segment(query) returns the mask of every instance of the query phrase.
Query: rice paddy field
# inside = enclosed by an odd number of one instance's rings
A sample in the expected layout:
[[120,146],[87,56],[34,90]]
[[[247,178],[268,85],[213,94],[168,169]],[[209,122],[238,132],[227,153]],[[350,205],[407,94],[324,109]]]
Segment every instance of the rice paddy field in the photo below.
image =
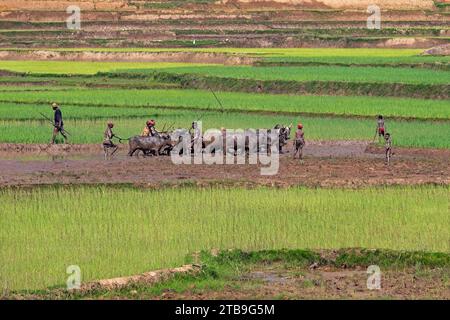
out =
[[265,67],[237,66],[198,66],[194,67],[171,67],[167,68],[161,67],[158,71],[182,74],[196,74],[204,76],[227,78],[267,80],[302,81],[333,81],[356,82],[397,83],[449,84],[449,75],[448,71],[440,70],[402,68],[376,67],[357,67],[351,68],[347,67],[331,66],[298,67],[294,66],[288,67]]
[[[144,125],[147,118],[154,118],[161,126],[181,128],[188,127],[190,123],[189,119],[201,118],[203,129],[216,129],[225,126],[230,129],[271,127],[275,123],[290,124],[300,120],[305,126],[312,127],[308,132],[308,140],[342,140],[369,141],[373,139],[375,130],[373,120],[367,119],[356,120],[344,118],[308,116],[295,116],[246,114],[229,112],[224,113],[212,111],[205,112],[184,110],[170,110],[158,108],[118,108],[98,107],[99,115],[93,114],[92,107],[72,107],[68,106],[66,110],[68,124],[66,128],[71,134],[71,143],[82,143],[97,144],[102,142],[102,137],[107,121],[112,120],[116,123],[115,131],[121,138],[127,138],[139,134]],[[395,137],[395,145],[405,147],[434,148],[450,149],[450,142],[447,138],[450,132],[450,123],[443,121],[428,122],[419,120],[415,121],[394,120],[389,123],[389,129]],[[37,110],[48,113],[48,106],[32,106],[27,108],[29,113],[17,114],[11,119],[0,121],[0,135],[4,143],[46,143],[49,139],[49,125],[47,121],[41,119]],[[133,117],[128,116],[130,111],[134,113]]]
[[[68,265],[80,265],[84,281],[133,275],[152,270],[182,266],[194,252],[233,249],[248,251],[292,249],[330,250],[346,248],[361,248],[448,255],[450,240],[448,205],[449,195],[447,156],[450,149],[450,114],[448,56],[424,56],[421,49],[295,48],[80,48],[38,48],[62,53],[203,53],[253,59],[251,64],[168,62],[54,61],[0,60],[0,202],[0,286],[6,291],[20,294],[64,287]],[[335,151],[335,156],[308,155],[303,163],[293,159],[291,154],[283,155],[279,175],[266,178],[250,175],[251,168],[208,169],[198,167],[162,169],[168,158],[154,157],[131,159],[126,157],[127,145],[122,143],[117,158],[104,161],[101,146],[107,121],[114,121],[114,132],[123,139],[138,135],[148,119],[156,119],[156,129],[189,128],[193,120],[201,120],[204,128],[273,128],[276,124],[291,125],[303,124],[306,141],[316,148],[332,146],[350,150]],[[77,159],[70,157],[70,148],[57,145],[52,152],[63,150],[62,159],[46,159],[43,151],[26,160],[22,157],[37,145],[42,148],[51,140],[52,126],[42,115],[52,118],[52,102],[60,103],[66,130],[70,132],[69,142],[80,148],[88,146],[95,151]],[[387,131],[391,133],[396,156],[392,165],[385,165],[382,142],[371,144],[376,130],[376,117],[381,114],[385,117]],[[32,52],[38,49],[4,48],[4,52]],[[288,93],[278,90],[281,82],[289,83]],[[105,176],[122,183],[99,183]],[[310,83],[321,83],[328,91],[318,90]],[[261,93],[255,85],[265,84]]]
[[[240,248],[244,250],[295,248],[335,248],[348,247],[387,248],[399,250],[445,252],[449,251],[448,208],[448,187],[372,188],[356,190],[337,190],[296,188],[284,190],[260,188],[254,190],[213,188],[201,189],[190,188],[155,190],[141,190],[132,188],[90,187],[46,187],[24,190],[10,189],[1,191],[2,214],[0,236],[2,242],[0,280],[1,286],[17,290],[32,290],[64,285],[67,265],[79,264],[85,281],[143,272],[148,270],[181,265],[188,254],[198,250],[212,248]],[[55,208],[54,199],[61,199]]]
[[328,114],[362,116],[375,116],[379,114],[395,117],[426,119],[441,119],[446,120],[450,119],[450,101],[440,100],[351,96],[347,97],[325,96],[308,96],[234,93],[225,92],[218,93],[222,106],[215,101],[210,91],[202,90],[146,90],[126,89],[106,90],[98,89],[94,90],[84,89],[77,90],[26,92],[0,92],[0,102],[9,102],[51,104],[52,101],[57,101],[62,104],[78,104],[100,106],[159,107],[175,107],[193,109],[207,109],[221,111],[223,105],[223,111],[240,111],[244,112],[253,111],[275,112]]

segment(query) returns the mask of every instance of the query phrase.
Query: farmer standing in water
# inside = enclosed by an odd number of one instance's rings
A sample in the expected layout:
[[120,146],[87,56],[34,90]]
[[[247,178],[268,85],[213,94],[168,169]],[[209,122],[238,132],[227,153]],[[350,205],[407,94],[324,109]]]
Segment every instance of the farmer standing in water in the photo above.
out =
[[67,139],[68,139],[65,131],[64,130],[64,125],[62,115],[62,113],[59,107],[56,103],[52,103],[52,108],[54,112],[54,125],[53,134],[51,142],[51,144],[54,144],[58,133],[61,133],[64,139],[64,142],[67,143]]

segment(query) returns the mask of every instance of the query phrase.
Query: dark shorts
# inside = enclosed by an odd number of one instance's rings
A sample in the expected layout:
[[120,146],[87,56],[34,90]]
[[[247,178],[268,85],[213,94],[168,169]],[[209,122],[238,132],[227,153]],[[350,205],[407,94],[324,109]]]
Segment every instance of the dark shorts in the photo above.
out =
[[113,148],[117,146],[113,143],[114,142],[108,141],[110,142],[106,141],[104,143],[103,141],[103,146],[107,148]]
[[64,133],[64,126],[59,126],[61,127],[55,127],[55,129],[53,129],[57,132],[61,132]]
[[295,140],[295,146],[296,150],[301,149],[304,147],[304,141],[302,140]]

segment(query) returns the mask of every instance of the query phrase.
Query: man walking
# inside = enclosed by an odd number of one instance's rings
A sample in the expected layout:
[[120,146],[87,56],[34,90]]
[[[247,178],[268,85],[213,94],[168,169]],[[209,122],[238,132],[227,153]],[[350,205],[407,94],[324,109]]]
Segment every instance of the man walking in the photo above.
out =
[[59,107],[56,103],[52,103],[52,108],[54,112],[54,125],[53,134],[51,142],[51,144],[54,144],[58,133],[61,133],[64,139],[64,141],[66,144],[68,139],[66,133],[64,130],[64,125],[63,120],[62,113]]

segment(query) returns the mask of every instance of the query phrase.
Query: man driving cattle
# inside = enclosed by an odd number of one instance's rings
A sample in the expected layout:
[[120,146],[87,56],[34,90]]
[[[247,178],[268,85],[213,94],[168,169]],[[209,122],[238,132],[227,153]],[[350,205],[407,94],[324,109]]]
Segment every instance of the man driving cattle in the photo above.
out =
[[57,136],[60,132],[63,137],[66,144],[68,139],[66,133],[64,129],[64,124],[61,111],[58,104],[54,103],[53,102],[52,107],[52,108],[54,112],[54,126],[51,144],[54,144]]
[[[103,144],[105,155],[105,159],[109,158],[107,157],[109,156],[113,156],[116,151],[118,150],[118,146],[113,143],[112,139],[116,137],[112,130],[114,128],[114,124],[110,121],[109,123],[108,121],[107,127],[104,133],[104,139]],[[109,151],[112,150],[111,154]]]
[[158,134],[158,133],[155,128],[156,122],[156,121],[152,119],[146,122],[146,126],[144,128],[141,134],[141,136],[146,137],[150,136],[154,136]]

